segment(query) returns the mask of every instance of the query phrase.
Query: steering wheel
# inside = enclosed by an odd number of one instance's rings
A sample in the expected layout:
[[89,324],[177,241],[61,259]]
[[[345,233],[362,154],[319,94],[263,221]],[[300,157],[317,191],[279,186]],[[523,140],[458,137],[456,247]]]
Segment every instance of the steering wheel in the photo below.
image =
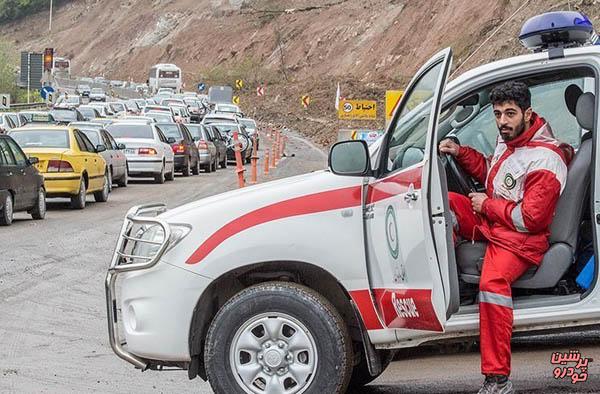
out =
[[473,192],[477,192],[477,188],[475,183],[470,175],[461,167],[453,156],[449,154],[442,154],[442,157],[444,157],[448,167],[452,173],[459,186],[467,195]]
[[[472,178],[460,165],[451,154],[441,154],[442,163],[449,169],[461,190],[467,195],[472,192],[477,192],[478,188]],[[460,142],[456,136],[449,136],[444,139],[449,139],[456,143],[460,145]]]

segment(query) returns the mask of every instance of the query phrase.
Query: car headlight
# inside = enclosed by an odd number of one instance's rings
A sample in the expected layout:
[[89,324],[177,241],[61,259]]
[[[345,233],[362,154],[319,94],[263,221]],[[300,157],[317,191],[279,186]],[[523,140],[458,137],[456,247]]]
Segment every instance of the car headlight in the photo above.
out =
[[[165,234],[163,228],[159,225],[153,224],[155,225],[141,226],[136,232],[134,237],[149,242],[136,241],[132,251],[132,255],[147,257],[154,257],[165,242]],[[192,227],[185,224],[168,224],[171,232],[165,252],[169,251],[191,232]]]

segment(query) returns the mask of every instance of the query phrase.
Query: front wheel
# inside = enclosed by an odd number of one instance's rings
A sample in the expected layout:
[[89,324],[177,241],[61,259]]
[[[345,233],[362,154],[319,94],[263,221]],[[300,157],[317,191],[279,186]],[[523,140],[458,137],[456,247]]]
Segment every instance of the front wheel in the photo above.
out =
[[319,294],[304,286],[285,282],[269,282],[250,287],[237,294],[222,307],[212,322],[207,335],[204,359],[210,384],[216,393],[260,393],[274,392],[297,393],[304,392],[327,393],[345,393],[351,374],[353,361],[351,342],[344,321],[333,305]]
[[13,201],[12,196],[10,192],[6,192],[3,200],[2,201],[2,209],[0,213],[0,225],[7,226],[11,224],[13,220]]
[[40,187],[39,191],[38,192],[38,196],[35,207],[29,212],[34,220],[41,220],[45,218],[46,210],[46,194],[44,189]]

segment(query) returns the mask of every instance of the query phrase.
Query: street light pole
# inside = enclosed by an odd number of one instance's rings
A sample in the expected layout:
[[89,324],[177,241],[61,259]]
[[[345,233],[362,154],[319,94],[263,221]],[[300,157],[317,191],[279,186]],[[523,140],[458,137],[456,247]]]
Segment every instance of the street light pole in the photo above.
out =
[[53,0],[50,0],[50,5],[49,22],[49,32],[51,32],[52,24],[52,15],[53,9],[52,11],[53,5]]

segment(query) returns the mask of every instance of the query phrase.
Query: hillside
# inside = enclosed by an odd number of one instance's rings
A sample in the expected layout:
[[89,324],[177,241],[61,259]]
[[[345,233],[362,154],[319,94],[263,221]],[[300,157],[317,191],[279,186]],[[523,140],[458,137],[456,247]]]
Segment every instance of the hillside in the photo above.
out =
[[[468,0],[312,0],[255,0],[75,0],[55,9],[52,33],[48,34],[47,11],[0,27],[0,34],[21,49],[39,50],[52,45],[59,53],[72,59],[73,72],[78,75],[103,75],[112,79],[146,80],[148,67],[159,62],[172,62],[181,66],[189,90],[198,82],[231,83],[237,78],[245,79],[247,89],[242,95],[242,107],[259,118],[287,124],[314,137],[317,142],[328,144],[333,141],[338,123],[333,106],[336,86],[340,81],[344,98],[377,98],[382,109],[385,89],[402,87],[413,72],[430,56],[443,47],[450,46],[454,49],[454,67],[460,67],[460,72],[487,61],[523,52],[516,38],[523,22],[531,16],[546,11],[572,8],[585,11],[595,23],[600,23],[600,1],[596,0],[518,0],[483,0],[476,2]],[[499,31],[465,64],[466,57],[511,16],[510,21]],[[306,111],[300,106],[300,96],[304,94],[310,95],[314,101]],[[266,84],[266,97],[257,98],[253,91],[258,83]],[[376,124],[352,123],[357,126],[383,126],[382,120]]]

